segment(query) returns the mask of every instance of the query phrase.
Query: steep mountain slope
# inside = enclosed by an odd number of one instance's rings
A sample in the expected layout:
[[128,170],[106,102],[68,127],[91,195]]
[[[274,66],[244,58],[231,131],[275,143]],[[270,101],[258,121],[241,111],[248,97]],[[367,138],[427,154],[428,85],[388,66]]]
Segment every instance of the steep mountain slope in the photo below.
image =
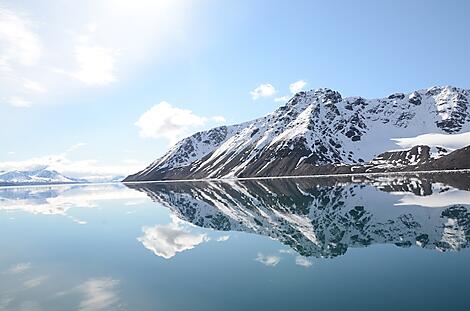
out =
[[43,169],[37,169],[39,170],[23,171],[18,171],[18,170],[0,173],[0,185],[8,185],[31,184],[42,184],[65,183],[71,183],[86,182],[85,180],[67,177],[53,170]]
[[[381,154],[383,163],[391,163],[383,153],[400,147],[401,138],[418,139],[424,134],[449,134],[440,136],[428,145],[432,157],[440,157],[455,149],[455,144],[449,147],[441,140],[449,135],[470,132],[470,90],[446,86],[416,91],[409,94],[395,93],[386,98],[369,100],[359,97],[343,98],[338,92],[328,89],[321,89],[298,93],[283,106],[267,116],[238,125],[221,127],[198,133],[181,141],[166,154],[144,170],[128,177],[124,181],[148,180],[214,178],[290,175],[302,175],[314,173],[326,173],[345,170],[352,172],[350,167],[341,169],[341,166],[361,165],[374,159]],[[461,136],[461,148],[469,144],[464,142],[469,136],[465,134]],[[416,143],[409,148],[423,144]]]

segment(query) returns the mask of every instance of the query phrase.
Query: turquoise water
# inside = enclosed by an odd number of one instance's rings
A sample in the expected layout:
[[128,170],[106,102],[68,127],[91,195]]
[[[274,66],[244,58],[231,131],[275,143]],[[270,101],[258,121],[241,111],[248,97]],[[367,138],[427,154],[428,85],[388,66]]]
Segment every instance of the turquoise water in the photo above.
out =
[[346,179],[296,179],[226,182],[203,182],[34,187],[0,188],[0,310],[378,310],[467,310],[470,287],[470,253],[467,248],[470,235],[470,177],[466,175]]

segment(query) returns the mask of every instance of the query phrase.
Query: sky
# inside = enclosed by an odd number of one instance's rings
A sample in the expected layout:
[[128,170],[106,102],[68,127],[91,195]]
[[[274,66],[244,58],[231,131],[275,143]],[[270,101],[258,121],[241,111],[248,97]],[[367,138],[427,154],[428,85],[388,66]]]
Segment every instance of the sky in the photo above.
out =
[[450,85],[470,89],[470,35],[469,2],[450,0],[364,1],[184,0],[85,0],[74,2],[64,0],[50,1],[0,0],[0,170],[27,169],[47,166],[76,177],[124,175],[140,170],[160,156],[178,140],[197,131],[221,125],[247,121],[269,113],[284,103],[296,91],[327,87],[339,91],[343,96],[384,97],[395,92],[408,92],[437,85]]

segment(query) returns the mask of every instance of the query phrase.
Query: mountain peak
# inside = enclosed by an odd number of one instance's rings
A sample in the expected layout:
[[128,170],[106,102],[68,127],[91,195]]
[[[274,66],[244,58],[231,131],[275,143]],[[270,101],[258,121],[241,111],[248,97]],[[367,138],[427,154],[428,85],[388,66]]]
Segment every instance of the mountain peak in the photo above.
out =
[[307,91],[301,91],[295,94],[290,100],[287,104],[297,104],[306,100],[310,102],[315,99],[321,103],[336,103],[341,102],[342,98],[341,94],[337,91],[333,90],[329,88],[320,88]]
[[313,94],[323,102],[321,103],[337,103],[341,101],[342,101],[342,97],[340,93],[331,89],[327,88],[320,88],[313,91]]
[[[413,141],[413,145],[407,145],[406,150],[415,146],[429,146],[430,150],[444,150],[450,152],[458,147],[448,145],[448,134],[460,134],[470,131],[470,91],[450,86],[441,86],[407,93],[395,93],[383,98],[371,99],[360,97],[342,97],[338,91],[327,88],[298,92],[283,106],[264,117],[240,124],[211,130],[195,134],[179,143],[164,156],[142,171],[135,175],[128,177],[125,181],[136,180],[243,177],[311,174],[323,168],[325,173],[331,172],[331,166],[364,165],[385,152],[405,148],[396,141]],[[415,152],[405,152],[400,155],[390,154],[390,158],[415,156]],[[436,139],[422,141],[419,137],[426,137],[426,134],[438,135]],[[391,166],[411,162],[404,161],[395,161]],[[437,152],[435,156],[442,156],[443,152]],[[459,139],[460,143],[465,143],[465,139]]]

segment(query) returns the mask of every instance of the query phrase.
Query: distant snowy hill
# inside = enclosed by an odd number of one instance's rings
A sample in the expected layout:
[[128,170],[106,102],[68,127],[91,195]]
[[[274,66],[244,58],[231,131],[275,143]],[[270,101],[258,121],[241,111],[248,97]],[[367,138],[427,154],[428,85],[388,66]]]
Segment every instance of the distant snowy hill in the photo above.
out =
[[125,181],[176,179],[217,178],[314,174],[319,173],[344,173],[358,171],[391,170],[422,165],[446,156],[453,151],[470,145],[470,90],[444,86],[415,91],[409,94],[397,93],[381,99],[367,99],[360,97],[342,97],[340,93],[329,89],[321,89],[298,93],[283,106],[264,117],[238,125],[224,126],[197,133],[180,141],[162,157],[137,174],[127,177]]
[[17,170],[5,172],[0,172],[0,185],[4,185],[31,184],[46,184],[69,183],[75,183],[86,182],[86,180],[74,178],[67,177],[53,170],[43,169],[37,169],[39,170],[21,171]]

